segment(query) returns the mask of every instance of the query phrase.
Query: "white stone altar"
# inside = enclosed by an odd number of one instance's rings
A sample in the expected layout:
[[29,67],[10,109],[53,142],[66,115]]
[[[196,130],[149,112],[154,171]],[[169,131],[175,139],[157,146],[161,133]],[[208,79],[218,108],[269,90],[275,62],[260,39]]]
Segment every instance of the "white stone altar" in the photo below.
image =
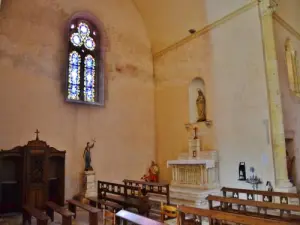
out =
[[176,186],[189,187],[193,188],[206,189],[212,189],[220,187],[219,186],[218,168],[217,151],[204,151],[199,153],[198,157],[195,159],[185,159],[171,160],[167,161],[167,168],[172,167],[172,178],[171,185]]
[[193,202],[192,204],[186,203],[183,204],[196,205],[207,203],[205,199],[206,196],[213,193],[219,195],[220,192],[219,187],[219,164],[217,151],[213,150],[204,150],[201,144],[201,137],[210,131],[205,121],[201,123],[186,124],[186,128],[189,132],[188,149],[188,153],[182,153],[177,160],[167,160],[167,167],[172,169],[172,179],[170,189],[170,195],[173,203],[178,202],[182,203],[186,201]]
[[88,197],[96,197],[97,195],[96,180],[95,176],[95,172],[93,171],[85,171],[83,174],[83,192],[82,190],[83,197],[87,198]]

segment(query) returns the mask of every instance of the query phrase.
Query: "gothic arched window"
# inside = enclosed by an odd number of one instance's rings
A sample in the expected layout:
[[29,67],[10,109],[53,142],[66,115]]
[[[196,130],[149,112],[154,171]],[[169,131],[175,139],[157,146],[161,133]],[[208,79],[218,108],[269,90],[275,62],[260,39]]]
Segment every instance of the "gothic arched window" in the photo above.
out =
[[95,104],[101,104],[103,97],[101,92],[100,83],[101,82],[100,75],[101,68],[100,59],[100,35],[96,26],[88,20],[80,18],[75,18],[70,22],[68,35],[69,41],[68,58],[67,81],[67,101],[72,102]]

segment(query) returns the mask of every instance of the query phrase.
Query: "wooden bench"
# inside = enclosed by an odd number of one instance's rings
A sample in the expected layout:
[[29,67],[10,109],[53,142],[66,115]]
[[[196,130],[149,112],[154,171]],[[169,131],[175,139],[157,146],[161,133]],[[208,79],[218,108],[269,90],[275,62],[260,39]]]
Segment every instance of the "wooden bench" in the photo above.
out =
[[244,215],[240,214],[236,214],[232,213],[213,210],[203,209],[184,206],[179,206],[178,209],[178,218],[179,224],[186,224],[185,221],[185,216],[186,214],[190,214],[194,215],[197,219],[199,224],[207,218],[208,219],[208,223],[206,223],[210,225],[218,223],[219,222],[218,224],[230,224],[235,223],[233,224],[252,225],[294,225],[298,224],[299,225],[299,223],[295,223],[283,221],[276,221],[268,219],[249,216]]
[[[278,221],[279,220],[291,222],[296,222],[300,223],[300,217],[296,215],[292,215],[291,212],[300,212],[300,206],[296,205],[281,204],[268,202],[264,202],[249,200],[240,199],[209,195],[206,199],[208,200],[209,204],[209,210],[218,210],[236,213],[271,219]],[[268,214],[268,210],[280,210],[280,215]],[[221,203],[219,207],[213,207],[213,202]],[[237,209],[233,209],[233,205],[237,205]],[[249,207],[253,207],[254,210],[249,210]],[[283,215],[285,211],[288,215]]]
[[131,187],[140,187],[141,189],[142,194],[145,195],[148,193],[153,193],[153,194],[162,196],[166,197],[166,202],[169,206],[170,202],[169,185],[168,183],[162,183],[148,182],[133,180],[124,179],[123,181],[126,186]]
[[62,224],[65,225],[72,225],[72,217],[75,214],[62,207],[53,202],[49,201],[47,202],[46,203],[46,212],[49,217],[50,217],[51,221],[54,221],[54,211],[61,215],[62,217]]
[[76,219],[76,207],[79,207],[88,212],[89,212],[89,224],[92,225],[97,225],[98,223],[98,214],[101,210],[96,208],[89,205],[84,204],[76,200],[67,200],[68,204],[68,208],[73,214],[74,212],[74,216]]
[[[97,201],[102,200],[113,202],[118,203],[116,204],[122,205],[122,208],[136,208],[140,214],[149,214],[150,208],[148,197],[141,194],[141,188],[139,187],[129,187],[123,184],[119,184],[108,182],[102,181],[98,181],[97,190]],[[96,204],[95,198],[87,198],[89,199],[91,203]]]
[[27,221],[30,225],[31,223],[31,217],[32,217],[36,218],[37,222],[37,225],[47,225],[49,218],[46,214],[39,210],[35,208],[28,205],[24,205],[26,206],[23,206],[23,224],[26,224]]
[[228,197],[227,193],[230,193],[230,197],[241,199],[241,194],[247,195],[246,196],[248,200],[252,200],[268,202],[279,202],[282,204],[290,204],[291,200],[295,199],[298,200],[299,205],[300,203],[300,194],[295,193],[277,192],[264,191],[256,190],[243,189],[233,188],[224,187],[220,190],[224,193],[223,194],[224,197]]
[[164,225],[164,223],[159,222],[145,217],[125,210],[120,210],[116,215],[120,220],[121,224],[125,224],[128,222],[126,221],[139,225]]

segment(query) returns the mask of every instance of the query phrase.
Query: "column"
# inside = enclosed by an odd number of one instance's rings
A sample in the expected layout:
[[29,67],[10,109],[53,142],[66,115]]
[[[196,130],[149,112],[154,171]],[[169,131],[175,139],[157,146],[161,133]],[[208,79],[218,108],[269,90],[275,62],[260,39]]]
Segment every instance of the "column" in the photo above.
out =
[[266,71],[267,87],[269,99],[270,118],[272,143],[272,144],[275,172],[276,186],[282,188],[287,188],[292,187],[292,184],[289,182],[288,177],[286,161],[286,155],[284,134],[283,119],[280,91],[279,82],[277,63],[274,34],[272,14],[276,6],[275,2],[271,0],[259,0],[259,7],[263,42],[264,52]]

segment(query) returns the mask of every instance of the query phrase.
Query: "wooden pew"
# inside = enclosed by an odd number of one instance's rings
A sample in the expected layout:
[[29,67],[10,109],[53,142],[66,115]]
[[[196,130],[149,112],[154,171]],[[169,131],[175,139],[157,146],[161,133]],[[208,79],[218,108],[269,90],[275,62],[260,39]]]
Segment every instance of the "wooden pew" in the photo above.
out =
[[23,206],[23,224],[26,224],[27,221],[30,225],[31,223],[31,217],[32,217],[36,218],[37,222],[37,225],[47,225],[49,218],[48,216],[41,211],[35,208],[28,205],[24,205],[26,206]]
[[148,182],[133,180],[124,179],[123,181],[126,186],[133,187],[140,187],[142,192],[144,196],[145,195],[148,193],[153,193],[153,194],[162,196],[166,197],[166,202],[169,206],[170,202],[169,185],[168,183],[162,183]]
[[89,200],[89,204],[94,207],[99,208],[103,208],[103,207],[107,209],[110,209],[110,211],[114,211],[117,212],[121,210],[122,208],[123,210],[123,206],[117,203],[105,200],[97,199],[97,197],[90,197]]
[[135,214],[125,210],[120,210],[116,215],[120,220],[121,224],[125,224],[128,222],[126,221],[139,225],[163,225],[165,224],[148,218],[140,215]]
[[[276,202],[276,200],[282,204],[290,204],[290,199],[298,199],[299,205],[300,203],[300,194],[295,193],[275,192],[264,191],[256,190],[243,189],[235,188],[224,187],[220,190],[223,192],[223,196],[226,197],[228,193],[231,193],[230,197],[237,198],[239,199],[241,197],[240,194],[242,193],[246,195],[248,200],[254,200],[259,201],[261,200],[265,202]],[[258,196],[258,198],[254,197]]]
[[76,218],[76,207],[79,207],[88,212],[89,212],[89,224],[92,225],[97,225],[98,223],[98,212],[102,211],[101,210],[96,208],[89,205],[84,204],[76,200],[67,200],[68,204],[68,209],[72,212],[74,213],[74,217]]
[[62,217],[62,225],[72,225],[72,217],[75,214],[62,207],[53,202],[49,201],[47,202],[46,203],[46,211],[47,215],[51,218],[51,221],[54,221],[54,211],[61,215]]
[[[268,202],[264,202],[248,200],[240,199],[209,195],[206,199],[208,200],[209,204],[209,210],[218,210],[231,212],[259,217],[272,219],[277,221],[279,220],[291,222],[296,222],[300,223],[300,217],[296,215],[292,215],[291,212],[300,212],[300,206],[296,205],[281,204]],[[280,215],[268,214],[268,210],[280,210]],[[217,207],[213,207],[213,202],[219,202],[221,206]],[[252,207],[256,210],[247,210],[247,207]],[[237,209],[233,209],[233,205],[237,205]],[[287,216],[284,215],[284,212],[286,212]]]
[[216,222],[222,222],[218,224],[226,224],[230,223],[246,225],[295,225],[300,223],[295,223],[283,221],[276,221],[268,219],[249,216],[244,215],[240,214],[236,214],[232,213],[213,210],[203,209],[184,206],[179,206],[178,209],[178,218],[179,224],[186,224],[184,219],[186,214],[191,214],[198,218],[197,220],[202,221],[206,218],[208,218],[208,224],[211,225],[216,224]]
[[149,201],[147,196],[143,196],[141,193],[141,188],[139,187],[130,187],[123,184],[119,184],[108,182],[102,181],[98,181],[97,190],[97,198],[87,198],[91,201],[90,202],[94,203],[100,200],[104,200],[119,203],[117,204],[122,205],[123,208],[136,208],[140,214],[144,214],[148,215],[150,210],[150,206]]

